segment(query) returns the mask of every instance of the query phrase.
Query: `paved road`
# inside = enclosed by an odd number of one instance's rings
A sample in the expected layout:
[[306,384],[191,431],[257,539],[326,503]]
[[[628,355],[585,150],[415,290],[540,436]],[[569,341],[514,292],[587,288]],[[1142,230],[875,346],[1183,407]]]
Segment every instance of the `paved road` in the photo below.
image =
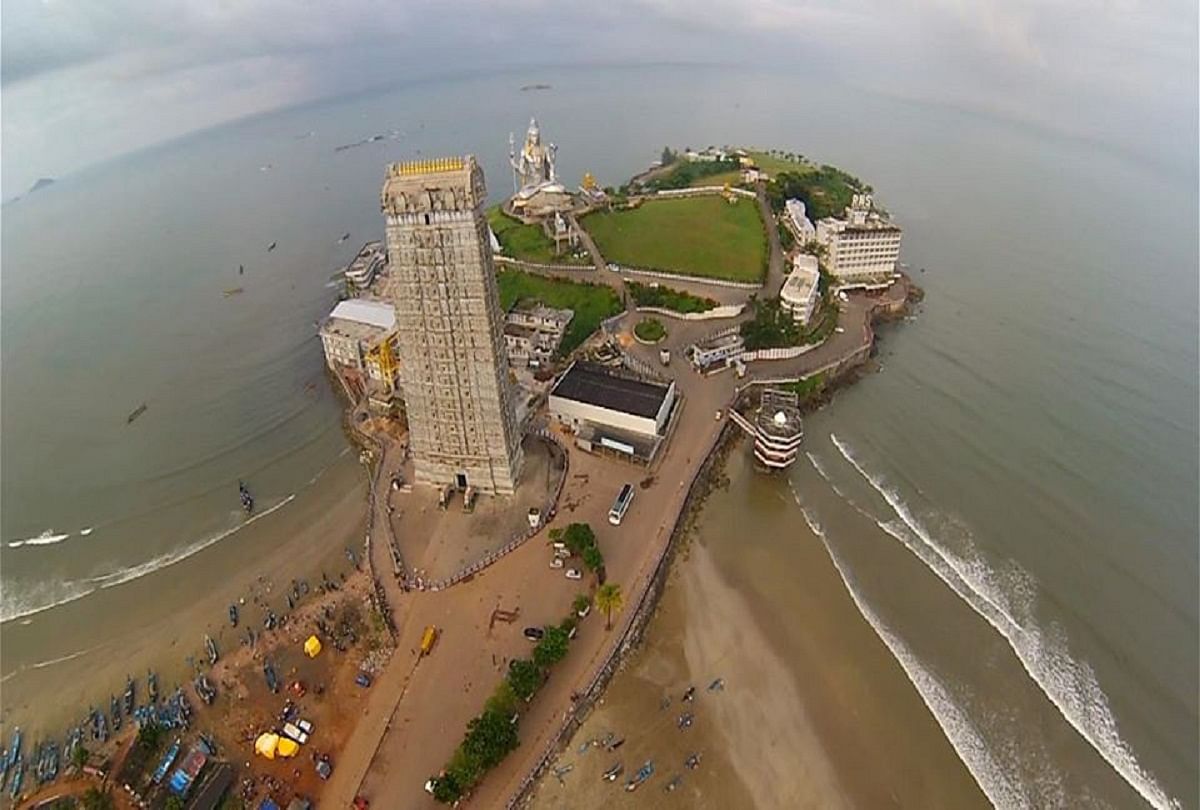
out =
[[769,251],[768,271],[764,286],[765,298],[774,298],[778,296],[785,279],[785,272],[783,254],[775,219],[766,194],[766,184],[760,180],[755,183],[756,197],[768,239]]

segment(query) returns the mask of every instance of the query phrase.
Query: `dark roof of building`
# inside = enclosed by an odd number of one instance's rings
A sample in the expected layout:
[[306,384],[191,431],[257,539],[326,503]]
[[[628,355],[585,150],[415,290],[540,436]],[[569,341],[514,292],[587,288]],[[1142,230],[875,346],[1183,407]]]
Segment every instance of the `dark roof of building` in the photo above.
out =
[[648,418],[656,417],[668,393],[668,386],[613,375],[603,367],[591,363],[577,362],[562,376],[552,391],[551,395]]
[[203,782],[199,791],[194,797],[190,806],[191,810],[214,810],[228,791],[234,780],[234,774],[232,766],[227,763],[222,762],[216,764],[212,771]]

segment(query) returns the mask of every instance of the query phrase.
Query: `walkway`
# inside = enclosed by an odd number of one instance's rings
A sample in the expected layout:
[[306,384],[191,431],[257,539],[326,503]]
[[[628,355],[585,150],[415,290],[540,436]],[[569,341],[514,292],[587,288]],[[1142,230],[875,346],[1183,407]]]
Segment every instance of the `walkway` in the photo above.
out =
[[769,257],[767,277],[764,282],[764,298],[769,299],[777,297],[785,280],[785,272],[782,248],[775,219],[766,194],[766,185],[761,179],[755,182],[755,192],[765,230],[766,229],[769,247]]

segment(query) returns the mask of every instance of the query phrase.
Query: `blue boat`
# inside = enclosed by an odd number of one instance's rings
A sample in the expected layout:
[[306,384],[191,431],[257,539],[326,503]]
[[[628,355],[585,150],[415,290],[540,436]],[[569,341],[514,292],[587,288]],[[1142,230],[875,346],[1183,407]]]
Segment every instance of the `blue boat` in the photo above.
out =
[[23,778],[24,762],[18,757],[13,764],[13,773],[10,791],[10,796],[15,801],[19,795]]
[[625,790],[631,792],[635,790],[651,776],[654,772],[654,766],[652,761],[648,760],[644,764],[632,778],[626,783]]
[[154,772],[152,779],[154,784],[160,784],[173,764],[181,749],[181,739],[177,737],[173,744],[165,753],[162,759]]
[[14,729],[12,740],[8,750],[8,763],[10,767],[15,766],[19,760],[22,736],[20,726]]

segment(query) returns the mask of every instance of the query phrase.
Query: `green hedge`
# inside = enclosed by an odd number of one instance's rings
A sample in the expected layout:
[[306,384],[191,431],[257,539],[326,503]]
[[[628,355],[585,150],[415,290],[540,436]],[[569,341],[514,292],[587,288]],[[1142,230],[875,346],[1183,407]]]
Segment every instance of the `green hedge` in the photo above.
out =
[[685,292],[658,285],[643,284],[635,282],[627,282],[626,287],[630,295],[638,306],[662,308],[681,313],[699,313],[708,311],[718,306],[718,302],[711,298],[704,298]]

